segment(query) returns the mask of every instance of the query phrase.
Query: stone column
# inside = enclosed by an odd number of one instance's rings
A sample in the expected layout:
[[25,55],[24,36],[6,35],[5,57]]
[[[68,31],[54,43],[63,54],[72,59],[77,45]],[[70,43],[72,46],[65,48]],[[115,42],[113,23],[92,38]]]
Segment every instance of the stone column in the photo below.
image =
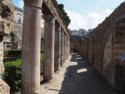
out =
[[44,50],[44,80],[47,81],[51,80],[53,78],[54,72],[54,48],[55,34],[55,18],[51,15],[45,15],[44,19],[45,17],[45,26],[44,39],[45,44],[44,42],[45,45]]
[[68,37],[66,35],[66,59],[68,56]]
[[63,54],[64,58],[64,62],[66,59],[66,34],[64,32],[64,56]]
[[40,48],[41,32],[41,14],[42,0],[36,0],[31,2],[30,0],[24,0],[24,18],[23,29],[23,33],[22,50],[22,86],[21,90],[22,90],[21,94],[40,94]]
[[68,40],[68,55],[70,55],[70,37]]
[[68,56],[68,37],[66,37],[66,59]]
[[61,35],[61,67],[63,65],[64,59],[63,54],[64,56],[64,32],[62,30]]
[[56,34],[55,39],[55,60],[54,67],[55,71],[54,69],[55,72],[59,70],[60,66],[60,62],[61,52],[61,27],[58,25],[56,32],[55,36]]
[[66,33],[64,36],[64,49],[65,47],[64,52],[64,60],[66,60]]

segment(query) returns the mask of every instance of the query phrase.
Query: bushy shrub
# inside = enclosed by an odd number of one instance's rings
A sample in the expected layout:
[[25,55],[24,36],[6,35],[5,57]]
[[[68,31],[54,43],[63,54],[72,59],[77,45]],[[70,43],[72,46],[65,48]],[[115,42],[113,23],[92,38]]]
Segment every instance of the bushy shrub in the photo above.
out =
[[20,90],[21,86],[21,59],[18,59],[14,60],[11,58],[8,59],[11,61],[8,61],[4,62],[5,70],[5,74],[4,72],[3,78],[7,83],[10,87],[11,91],[11,92],[15,92]]
[[[7,83],[10,87],[11,89],[11,93],[18,91],[21,89],[21,58],[11,57],[5,57],[3,61],[4,61],[5,71],[3,77],[3,78]],[[44,55],[42,51],[40,57],[41,62],[41,66],[40,64],[41,70],[40,69],[42,75],[43,71],[43,61]],[[6,52],[7,54],[7,51]]]
[[5,50],[4,53],[4,57],[21,57],[21,50]]
[[9,50],[4,50],[4,56],[7,57],[8,55]]
[[9,63],[10,61],[10,64],[12,60],[13,62],[17,60],[18,59],[20,58],[17,57],[4,57],[3,62],[5,63]]

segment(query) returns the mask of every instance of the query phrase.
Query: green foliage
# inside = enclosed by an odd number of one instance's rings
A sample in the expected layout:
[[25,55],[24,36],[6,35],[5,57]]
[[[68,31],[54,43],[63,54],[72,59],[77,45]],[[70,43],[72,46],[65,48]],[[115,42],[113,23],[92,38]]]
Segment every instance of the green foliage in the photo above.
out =
[[21,57],[21,50],[5,50],[4,53],[4,57]]
[[43,60],[44,56],[43,52],[41,52],[40,57],[41,64],[40,65],[40,71],[42,75],[43,73],[43,66],[44,68],[43,64]]
[[17,35],[12,31],[10,34],[10,37],[13,38]]
[[16,57],[4,57],[3,62],[6,63],[10,62],[11,61],[15,61],[20,58]]
[[[19,58],[15,57],[5,57],[4,60],[5,71],[3,77],[3,78],[7,83],[10,87],[11,89],[11,93],[18,91],[21,89],[21,57],[17,57]],[[40,56],[41,64],[40,68],[41,66],[41,75],[43,72],[43,59],[44,55],[42,51]],[[4,54],[9,52],[7,51],[6,50]],[[14,53],[12,54],[15,54],[15,50]],[[21,52],[20,55],[21,56]]]
[[11,92],[15,92],[20,90],[21,86],[21,59],[17,58],[12,59],[14,58],[7,58],[3,60],[7,61],[5,63],[4,61],[5,71],[3,77],[3,78],[11,88],[10,89]]
[[59,4],[58,6],[62,14],[62,16],[66,25],[68,26],[69,25],[71,21],[69,17],[64,9],[64,5],[63,4]]
[[7,57],[9,52],[9,50],[4,50],[4,57]]

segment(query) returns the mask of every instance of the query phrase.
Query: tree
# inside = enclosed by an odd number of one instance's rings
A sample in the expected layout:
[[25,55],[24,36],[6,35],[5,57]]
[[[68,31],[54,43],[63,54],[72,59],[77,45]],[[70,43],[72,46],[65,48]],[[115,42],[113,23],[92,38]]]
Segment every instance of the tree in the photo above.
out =
[[13,43],[15,43],[16,34],[12,31],[11,33],[10,31],[10,35],[12,44],[13,47]]
[[10,32],[10,37],[13,38],[16,36],[14,32]]
[[67,27],[69,25],[71,21],[68,15],[67,14],[67,13],[64,9],[64,5],[63,4],[59,4],[58,6],[62,14],[63,19]]

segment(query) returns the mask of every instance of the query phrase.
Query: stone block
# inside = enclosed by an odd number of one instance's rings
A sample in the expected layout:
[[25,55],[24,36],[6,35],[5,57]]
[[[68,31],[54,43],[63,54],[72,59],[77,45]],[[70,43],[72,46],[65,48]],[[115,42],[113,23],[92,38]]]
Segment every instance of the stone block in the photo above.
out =
[[6,20],[1,20],[0,23],[0,35],[4,36],[9,34],[11,31],[12,27],[12,23]]
[[9,86],[1,79],[0,80],[0,94],[11,94],[9,93],[10,89]]
[[[13,24],[12,25],[13,21],[14,16],[13,15],[14,11],[14,7],[12,3],[12,0],[0,0],[0,76],[4,73],[3,57],[3,36],[4,36],[8,35],[11,31]],[[10,89],[9,87],[1,78],[1,76],[0,78],[0,94],[11,94],[9,93]]]
[[0,57],[0,74],[3,74],[4,72],[4,68],[3,61],[2,57]]

